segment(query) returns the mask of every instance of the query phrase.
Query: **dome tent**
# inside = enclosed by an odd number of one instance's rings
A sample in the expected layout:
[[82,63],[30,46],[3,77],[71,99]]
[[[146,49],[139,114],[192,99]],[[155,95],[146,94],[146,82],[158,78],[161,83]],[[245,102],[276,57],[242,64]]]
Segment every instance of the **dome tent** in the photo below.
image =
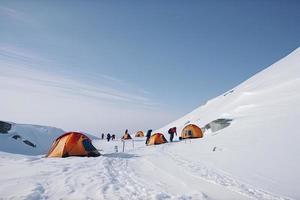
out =
[[193,138],[202,138],[203,136],[202,130],[198,126],[193,124],[188,124],[190,125],[185,126],[182,131],[181,133],[181,137],[182,139]]
[[138,131],[135,135],[135,137],[144,137],[144,132],[142,131]]
[[156,133],[152,135],[149,139],[147,143],[147,145],[156,145],[160,144],[167,143],[167,141],[163,134],[161,133]]
[[100,156],[100,154],[97,150],[92,144],[91,139],[90,139],[85,135],[81,133],[77,132],[67,132],[56,139],[53,143],[51,148],[48,153],[46,157],[59,157],[80,156],[89,156],[93,157]]

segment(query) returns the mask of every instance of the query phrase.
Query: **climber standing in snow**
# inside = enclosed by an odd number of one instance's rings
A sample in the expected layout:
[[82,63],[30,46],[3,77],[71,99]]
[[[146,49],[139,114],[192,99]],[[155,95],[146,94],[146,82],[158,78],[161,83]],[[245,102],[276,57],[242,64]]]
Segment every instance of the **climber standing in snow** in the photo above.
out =
[[109,132],[107,135],[107,141],[109,142],[111,138],[111,136]]
[[103,132],[101,135],[101,139],[103,140],[105,135],[104,134]]
[[170,142],[172,142],[174,137],[174,135],[175,133],[177,137],[177,134],[176,127],[172,127],[174,128],[170,128],[168,131],[168,132],[170,135]]
[[147,144],[151,136],[152,130],[150,128],[147,132],[146,136],[146,140],[145,144]]

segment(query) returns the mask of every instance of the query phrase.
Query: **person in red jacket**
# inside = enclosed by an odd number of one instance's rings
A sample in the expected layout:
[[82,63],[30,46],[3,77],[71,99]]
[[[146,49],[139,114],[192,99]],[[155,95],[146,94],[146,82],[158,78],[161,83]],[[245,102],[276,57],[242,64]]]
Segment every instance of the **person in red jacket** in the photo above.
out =
[[170,128],[168,131],[168,132],[170,135],[170,142],[172,142],[174,137],[174,134],[178,135],[177,134],[177,132],[176,127],[172,127],[174,128]]

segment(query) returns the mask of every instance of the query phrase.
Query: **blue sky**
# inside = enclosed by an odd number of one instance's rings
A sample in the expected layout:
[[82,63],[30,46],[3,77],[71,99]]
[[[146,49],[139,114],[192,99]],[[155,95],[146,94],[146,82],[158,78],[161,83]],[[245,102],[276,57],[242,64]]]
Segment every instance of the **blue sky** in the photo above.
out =
[[[159,128],[167,123],[180,117],[214,97],[223,93],[260,71],[300,46],[300,1],[242,1],[79,1],[1,1],[0,3],[0,69],[2,68],[2,80],[6,80],[6,87],[16,91],[0,97],[6,99],[5,109],[8,114],[1,119],[29,123],[39,123],[61,127],[69,130],[74,129],[96,132],[100,131],[120,131],[126,128],[135,129]],[[72,103],[68,102],[62,103],[61,97],[73,98]],[[26,105],[23,100],[12,103],[11,99],[28,99]],[[56,106],[64,113],[52,113]],[[84,101],[79,103],[73,99]],[[26,92],[21,93],[16,88]],[[52,101],[45,101],[55,97]],[[92,107],[86,109],[87,104]]]

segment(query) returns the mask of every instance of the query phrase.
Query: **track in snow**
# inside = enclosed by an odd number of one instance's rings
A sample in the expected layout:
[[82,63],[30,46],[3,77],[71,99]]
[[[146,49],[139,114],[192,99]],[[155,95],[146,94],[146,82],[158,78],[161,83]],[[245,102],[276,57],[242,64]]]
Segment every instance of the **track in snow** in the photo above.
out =
[[173,152],[168,151],[168,147],[167,149],[165,145],[162,149],[164,155],[168,155],[174,162],[181,166],[185,169],[187,173],[189,173],[194,176],[201,178],[209,182],[224,186],[224,187],[254,199],[278,200],[289,200],[290,198],[278,196],[265,191],[259,189],[255,189],[254,187],[247,184],[242,183],[229,176],[219,172],[211,168],[205,167],[203,163],[187,160],[182,156]]
[[[280,197],[244,184],[225,174],[214,169],[206,167],[202,163],[195,161],[190,161],[171,148],[174,144],[167,144],[156,146],[145,147],[143,143],[136,143],[135,149],[130,149],[125,153],[114,153],[108,152],[102,156],[95,158],[90,158],[72,157],[63,159],[57,158],[43,158],[39,156],[29,157],[17,156],[6,154],[0,156],[0,199],[66,199],[115,199],[124,200],[128,199],[137,200],[164,200],[170,199],[187,200],[195,199],[199,200],[228,199],[236,200],[249,199],[267,199],[286,200],[286,198]],[[111,143],[107,149],[112,150],[115,144]]]

